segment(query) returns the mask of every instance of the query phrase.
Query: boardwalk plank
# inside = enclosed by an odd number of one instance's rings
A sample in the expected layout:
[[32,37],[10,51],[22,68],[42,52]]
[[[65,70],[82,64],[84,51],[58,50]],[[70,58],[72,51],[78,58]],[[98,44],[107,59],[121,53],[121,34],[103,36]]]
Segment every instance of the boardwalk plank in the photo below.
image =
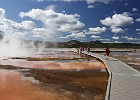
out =
[[122,62],[117,59],[109,57],[109,60],[105,60],[106,57],[105,56],[94,53],[87,52],[83,51],[82,53],[95,57],[103,61],[105,64],[110,75],[109,78],[108,85],[107,89],[106,96],[105,100],[140,100],[140,72],[134,69],[126,64]]

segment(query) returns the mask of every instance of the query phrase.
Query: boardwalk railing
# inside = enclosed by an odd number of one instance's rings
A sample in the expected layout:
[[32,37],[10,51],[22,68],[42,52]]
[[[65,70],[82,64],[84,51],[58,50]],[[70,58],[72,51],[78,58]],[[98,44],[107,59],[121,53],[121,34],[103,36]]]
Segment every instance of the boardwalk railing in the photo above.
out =
[[103,61],[109,73],[109,77],[107,89],[106,94],[105,100],[140,100],[140,72],[134,69],[126,64],[122,62],[117,59],[109,57],[109,60],[105,60],[106,57],[105,56],[94,53],[83,51],[81,52],[88,55],[89,55],[93,57],[95,57]]

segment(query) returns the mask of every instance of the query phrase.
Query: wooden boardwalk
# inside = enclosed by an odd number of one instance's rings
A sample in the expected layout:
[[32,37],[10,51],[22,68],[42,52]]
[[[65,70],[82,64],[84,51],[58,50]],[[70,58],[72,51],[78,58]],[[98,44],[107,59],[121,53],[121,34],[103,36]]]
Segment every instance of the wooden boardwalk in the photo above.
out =
[[82,53],[95,57],[103,61],[106,66],[109,73],[109,77],[107,89],[106,94],[105,100],[140,100],[140,72],[136,70],[124,63],[114,58],[109,57],[109,60],[105,60],[106,57],[105,56],[94,53],[90,53],[89,51],[89,53],[85,51],[82,52]]

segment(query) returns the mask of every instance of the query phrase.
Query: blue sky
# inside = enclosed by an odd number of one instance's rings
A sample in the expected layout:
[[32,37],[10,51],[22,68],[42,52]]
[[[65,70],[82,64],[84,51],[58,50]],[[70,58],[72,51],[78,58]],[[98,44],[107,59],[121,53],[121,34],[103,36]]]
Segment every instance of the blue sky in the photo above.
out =
[[121,42],[140,43],[140,0],[1,0],[0,3],[0,34],[18,35],[21,38],[32,40],[55,41],[67,41],[71,40],[86,41],[90,41],[99,40],[102,42]]

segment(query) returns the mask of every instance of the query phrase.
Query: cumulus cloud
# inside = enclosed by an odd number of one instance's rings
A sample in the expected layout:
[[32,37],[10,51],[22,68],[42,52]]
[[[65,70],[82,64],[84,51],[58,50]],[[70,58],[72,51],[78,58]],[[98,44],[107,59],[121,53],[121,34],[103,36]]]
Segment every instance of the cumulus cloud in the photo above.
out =
[[75,1],[82,1],[80,0],[43,0],[46,1],[64,1],[68,2]]
[[102,38],[100,36],[92,35],[91,38],[96,39]]
[[[101,2],[107,4],[111,2],[111,1],[115,1],[113,0],[37,0],[38,2],[49,1],[63,1],[67,2],[78,1],[85,1],[89,4],[97,2]],[[33,1],[34,0],[32,0],[32,1]]]
[[90,5],[86,8],[94,8],[94,5]]
[[64,1],[68,2],[75,1],[86,1],[88,5],[89,4],[97,2],[101,2],[107,4],[111,2],[111,1],[115,1],[113,0],[37,0],[38,2],[49,1]]
[[14,28],[25,29],[26,30],[36,28],[36,24],[34,22],[30,21],[23,21],[20,23],[16,23],[14,21],[15,25],[12,25],[16,27]]
[[140,22],[140,18],[137,18],[136,21],[139,22]]
[[25,17],[29,17],[35,20],[41,21],[44,25],[47,30],[47,34],[51,34],[59,32],[57,31],[64,32],[69,32],[67,33],[77,32],[82,28],[85,26],[82,22],[79,21],[80,15],[76,14],[71,14],[69,15],[61,13],[58,13],[51,9],[41,10],[43,9],[33,9],[28,12],[22,12],[19,14],[21,18]]
[[119,38],[120,37],[116,36],[111,37],[115,40],[119,40]]
[[[6,32],[4,33],[8,32],[8,30],[15,33],[14,31],[25,31],[30,30],[36,27],[36,24],[34,22],[30,21],[23,21],[20,23],[18,23],[8,19],[5,19],[1,21],[0,29],[4,28],[3,29],[3,32]],[[11,32],[9,32],[9,33],[10,33]]]
[[79,38],[85,38],[87,36],[82,32],[78,32],[80,33],[73,33],[64,37],[64,36],[58,38],[66,38],[73,37],[78,39]]
[[9,33],[10,34],[17,34],[23,36],[27,35],[32,29],[36,28],[36,24],[32,21],[28,21],[28,20],[20,22],[20,23],[15,22],[6,18],[5,15],[5,10],[1,8],[0,9],[0,27],[1,33],[5,34]]
[[50,5],[45,9],[47,10],[51,9],[54,10],[56,6],[54,5]]
[[122,29],[117,27],[111,27],[111,31],[114,33],[124,33],[126,32]]
[[125,26],[130,25],[134,23],[133,20],[133,18],[131,17],[125,16],[121,14],[116,14],[111,17],[113,18],[109,17],[105,18],[104,20],[100,20],[100,21],[103,25],[115,27],[120,26]]
[[136,29],[136,31],[140,31],[140,29]]
[[50,34],[46,34],[49,33],[54,33],[52,32],[47,32],[51,30],[47,30],[46,28],[35,28],[34,30],[33,28],[33,33],[34,33],[33,37],[40,37],[41,38],[50,37]]
[[39,9],[33,9],[28,12],[20,12],[19,16],[22,18],[25,17],[30,17],[32,19],[40,21],[44,24],[44,26],[39,28],[36,25],[32,20],[26,20],[19,23],[13,21],[6,18],[5,15],[5,10],[1,8],[0,9],[0,33],[6,33],[17,34],[23,37],[29,36],[28,37],[28,38],[32,37],[45,39],[49,39],[51,37],[49,36],[55,35],[57,38],[57,33],[64,32],[68,33],[72,33],[70,37],[77,37],[75,38],[81,37],[85,37],[84,32],[83,34],[77,33],[81,30],[80,29],[84,27],[84,25],[83,23],[79,21],[80,15],[76,14],[72,14],[68,15],[67,14],[59,13],[56,12],[52,9],[50,9],[55,7],[53,5],[49,5],[45,10]]
[[105,41],[110,41],[110,39],[100,39],[98,40]]
[[127,17],[132,16],[132,14],[128,12],[123,12],[123,14],[122,15]]
[[113,0],[86,0],[88,4],[94,3],[97,2],[101,2],[107,4],[112,1],[115,1]]
[[0,19],[5,18],[5,10],[1,8],[0,9]]
[[79,21],[78,21],[74,24],[62,24],[58,30],[58,31],[65,32],[70,32],[68,33],[74,32],[78,32],[80,28],[81,29],[83,26],[84,28],[84,24]]
[[129,5],[127,4],[129,3],[125,3],[125,6]]
[[[3,34],[3,37],[0,42],[0,48],[1,46],[0,53],[1,53],[0,56],[6,56],[4,57],[8,56],[12,57],[13,56],[26,56],[33,53],[33,51],[34,47],[35,47],[32,42],[27,43],[21,39],[25,38],[26,34],[29,38],[29,36],[32,32],[33,31],[31,30],[36,28],[36,24],[34,22],[26,20],[27,21],[23,21],[19,23],[17,22],[15,22],[6,18],[5,15],[5,10],[1,8],[0,9],[0,33]],[[29,51],[29,48],[33,47],[32,51],[31,48]]]
[[[77,0],[60,0],[61,1],[65,1],[69,2],[74,1],[79,1]],[[55,1],[56,0],[54,0],[54,1]],[[59,1],[59,0],[58,0],[58,1]]]
[[76,38],[83,38],[87,36],[82,32],[78,32],[80,33],[73,33],[70,35]]
[[133,13],[134,12],[139,10],[136,8],[132,8]]
[[89,28],[89,32],[85,34],[99,34],[106,31],[107,29],[105,27],[99,28],[101,27],[98,27],[94,28]]
[[127,38],[127,40],[132,41],[132,40],[135,41],[140,40],[139,38],[135,38],[129,37],[131,38]]
[[128,40],[128,41],[139,40],[140,40],[140,39],[136,38],[132,38],[131,36],[122,36],[122,38],[124,38]]
[[37,2],[43,2],[45,0],[37,0]]

